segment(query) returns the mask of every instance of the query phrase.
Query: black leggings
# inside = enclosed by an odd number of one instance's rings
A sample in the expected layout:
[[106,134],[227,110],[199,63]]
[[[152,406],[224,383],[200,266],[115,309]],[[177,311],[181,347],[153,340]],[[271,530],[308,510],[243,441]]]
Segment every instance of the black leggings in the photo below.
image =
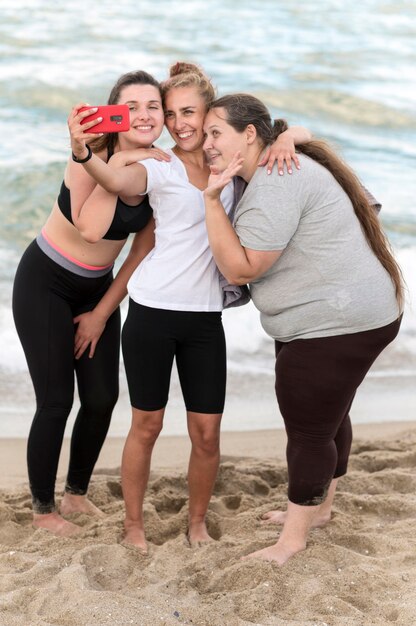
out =
[[352,431],[349,413],[356,391],[373,363],[382,350],[396,337],[400,327],[401,318],[386,326],[373,330],[346,335],[313,339],[302,339],[284,343],[276,341],[276,394],[288,437],[287,452],[289,483],[288,497],[292,503],[307,506],[321,504],[324,500],[331,480],[346,474],[352,438]]
[[221,318],[221,312],[196,312],[165,310],[143,306],[130,299],[128,315],[123,327],[122,336],[123,355],[132,407],[150,412],[167,406],[172,366],[175,356],[182,391],[187,411],[210,414],[219,414],[223,412],[226,381],[226,350],[224,333]]
[[68,492],[81,495],[86,493],[92,472],[108,430],[112,412],[118,397],[119,350],[120,342],[120,315],[118,310],[110,317],[99,341],[93,358],[89,359],[86,351],[78,361],[74,357],[74,317],[93,308],[105,293],[112,281],[112,272],[100,277],[83,277],[61,267],[41,251],[36,242],[32,242],[24,254],[16,272],[13,295],[13,312],[16,328],[25,353],[36,396],[37,408],[29,435],[27,456],[30,486],[32,494],[34,512],[49,513],[55,509],[54,494],[57,469],[66,424],[73,402],[75,371],[81,405],[72,432],[70,457],[66,488]]

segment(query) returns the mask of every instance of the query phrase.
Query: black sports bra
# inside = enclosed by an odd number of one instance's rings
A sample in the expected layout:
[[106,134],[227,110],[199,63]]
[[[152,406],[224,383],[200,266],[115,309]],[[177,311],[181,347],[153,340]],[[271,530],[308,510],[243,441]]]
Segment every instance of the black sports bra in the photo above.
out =
[[[129,234],[138,232],[144,228],[147,224],[152,215],[152,209],[149,203],[147,195],[145,196],[141,204],[135,206],[127,205],[118,197],[113,220],[107,232],[102,239],[115,240],[122,240],[127,238]],[[59,208],[68,221],[73,222],[71,212],[70,190],[66,186],[63,180],[57,201]]]
[[[152,208],[149,203],[147,195],[140,204],[133,206],[125,204],[118,196],[113,220],[107,232],[102,239],[115,240],[122,240],[127,238],[129,234],[138,232],[144,228],[147,224],[152,215]],[[69,222],[73,223],[71,212],[71,208],[70,191],[63,180],[57,202],[62,213]],[[107,158],[110,158],[110,153]]]

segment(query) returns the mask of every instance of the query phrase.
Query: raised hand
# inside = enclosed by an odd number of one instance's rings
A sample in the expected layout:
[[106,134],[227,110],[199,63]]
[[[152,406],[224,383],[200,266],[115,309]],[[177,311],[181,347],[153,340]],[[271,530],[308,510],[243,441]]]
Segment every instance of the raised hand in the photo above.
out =
[[[86,143],[95,139],[103,133],[88,133],[87,131],[102,121],[101,116],[89,122],[81,124],[82,120],[91,115],[97,111],[97,107],[92,107],[85,103],[79,103],[73,107],[68,117],[67,123],[70,134],[72,153],[78,158],[85,156]],[[90,107],[83,111],[79,110],[84,107]]]
[[240,152],[237,152],[232,159],[224,171],[220,172],[215,165],[210,166],[211,172],[208,181],[207,187],[204,191],[204,197],[207,199],[219,199],[221,192],[224,188],[241,169],[244,159],[240,156]]

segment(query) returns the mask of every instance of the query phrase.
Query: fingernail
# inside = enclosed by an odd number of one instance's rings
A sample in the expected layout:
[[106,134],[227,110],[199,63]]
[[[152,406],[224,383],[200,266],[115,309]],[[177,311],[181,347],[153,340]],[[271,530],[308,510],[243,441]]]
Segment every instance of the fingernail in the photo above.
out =
[[292,169],[288,169],[288,173],[291,174],[292,174]]
[[283,170],[279,170],[279,175],[283,176],[281,175],[283,175]]
[[268,169],[267,172],[268,175],[272,174],[271,173],[271,169]]

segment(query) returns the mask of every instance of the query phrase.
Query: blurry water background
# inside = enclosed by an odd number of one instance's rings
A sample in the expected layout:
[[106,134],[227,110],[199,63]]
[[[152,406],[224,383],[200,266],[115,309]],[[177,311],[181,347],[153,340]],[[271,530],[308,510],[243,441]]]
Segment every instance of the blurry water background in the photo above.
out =
[[[195,0],[191,2],[114,0],[102,0],[98,3],[32,0],[15,0],[0,7],[0,352],[2,436],[26,435],[33,409],[33,395],[21,346],[14,330],[10,301],[14,272],[24,248],[38,232],[50,210],[61,181],[69,147],[66,119],[71,106],[78,101],[105,104],[110,88],[120,74],[141,67],[163,80],[170,64],[180,59],[200,63],[216,84],[219,94],[242,90],[256,95],[266,101],[275,117],[285,117],[290,124],[301,124],[333,143],[383,205],[381,218],[402,267],[408,286],[408,303],[400,336],[389,353],[389,358],[371,370],[369,377],[413,377],[416,372],[416,207],[416,2],[411,0],[364,0],[348,3],[337,0],[278,1],[274,0]],[[250,306],[224,313],[228,344],[230,374],[248,383],[264,375],[272,387],[273,345],[260,328],[257,312]],[[274,427],[273,413],[259,424],[249,417],[228,422],[228,429]],[[167,432],[185,432],[182,410],[181,426],[168,426]],[[123,425],[111,432],[125,432],[129,418],[127,413]],[[170,137],[165,133],[158,144],[169,147]]]

